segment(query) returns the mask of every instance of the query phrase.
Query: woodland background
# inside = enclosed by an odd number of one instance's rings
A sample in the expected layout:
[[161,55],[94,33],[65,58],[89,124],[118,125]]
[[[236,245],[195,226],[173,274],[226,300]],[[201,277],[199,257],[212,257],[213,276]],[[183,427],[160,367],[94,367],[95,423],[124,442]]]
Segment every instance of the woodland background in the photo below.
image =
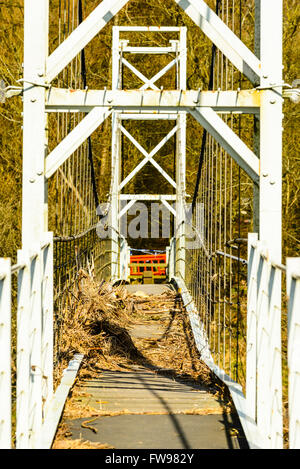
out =
[[[112,25],[186,25],[188,29],[188,89],[207,89],[209,80],[209,66],[211,58],[211,44],[175,3],[171,0],[132,0],[102,31],[86,49],[87,81],[90,88],[111,87],[111,55]],[[22,136],[22,103],[20,97],[15,97],[0,106],[0,256],[15,257],[16,251],[21,245]],[[283,257],[299,255],[300,241],[300,172],[299,159],[300,138],[299,127],[300,107],[285,99],[284,110],[283,191]],[[0,77],[8,84],[15,85],[17,80],[22,77],[23,45],[23,0],[0,0]],[[284,0],[284,80],[291,84],[293,80],[300,77],[300,4],[298,0]],[[110,172],[110,121],[108,120],[93,136],[92,140],[97,186],[101,201],[104,201],[109,190]],[[187,178],[187,192],[193,196],[201,144],[202,128],[188,117]],[[64,28],[71,24],[66,22],[68,6],[78,0],[50,0],[50,30],[49,47],[52,52],[60,41],[58,30],[58,11],[63,15],[65,9]],[[159,186],[161,192],[168,192],[166,184],[153,170],[151,165],[147,165],[138,180],[133,180],[128,188],[128,192],[142,192],[147,180],[147,191],[156,193]],[[169,123],[165,123],[166,128],[162,128],[161,124],[151,123],[151,141],[147,141],[147,123],[143,128],[129,125],[127,127],[145,148],[153,147],[167,132]],[[242,38],[249,47],[254,48],[254,1],[242,1]],[[165,64],[158,59],[148,62],[139,57],[134,63],[145,75],[150,77]],[[173,156],[174,144],[171,140],[159,155],[158,161],[171,175],[173,170]],[[123,166],[124,175],[128,174],[141,156],[128,145]],[[251,194],[249,190],[241,211],[246,221],[252,217]],[[143,83],[127,71],[124,76],[124,87],[137,88]],[[246,120],[242,132],[242,138],[252,147],[252,123]],[[172,89],[174,84],[174,72],[170,72],[156,85]],[[96,0],[83,1],[85,17],[100,2]],[[56,232],[58,224],[51,221],[52,214],[50,205],[50,228]],[[55,137],[50,131],[50,146],[54,145]],[[251,87],[245,79],[241,85],[245,88]],[[207,1],[211,7],[215,9],[215,1]],[[72,78],[68,77],[68,86],[72,86]],[[157,35],[150,39],[155,43]],[[136,39],[133,34],[132,43]],[[247,230],[252,229],[247,224]]]

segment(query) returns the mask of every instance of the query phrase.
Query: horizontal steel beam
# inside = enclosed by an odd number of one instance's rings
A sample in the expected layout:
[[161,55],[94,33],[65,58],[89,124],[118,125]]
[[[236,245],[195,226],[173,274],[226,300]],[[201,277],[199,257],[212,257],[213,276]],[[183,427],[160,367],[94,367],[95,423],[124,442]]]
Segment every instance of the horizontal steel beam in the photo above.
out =
[[119,114],[120,121],[121,120],[177,120],[178,116],[177,112],[173,110],[173,112],[171,113],[167,111],[160,111],[160,114],[156,113],[153,113],[153,111],[145,111],[144,109],[143,113],[139,112],[131,112],[124,114]]
[[142,47],[126,46],[122,48],[122,51],[125,52],[133,54],[168,54],[176,51],[176,49],[174,45],[167,47]]
[[119,198],[121,199],[119,200],[135,200],[154,201],[171,200],[176,201],[176,194],[120,194]]
[[222,91],[178,90],[175,91],[167,90],[81,90],[61,89],[52,87],[47,93],[46,100],[46,111],[51,112],[88,112],[95,107],[108,107],[118,111],[143,110],[163,110],[167,111],[195,109],[197,107],[212,107],[216,112],[237,113],[259,113],[260,106],[261,94],[259,90]]
[[165,32],[179,32],[183,29],[186,29],[186,27],[160,26],[113,26],[120,31],[125,32],[123,31],[129,32],[127,31],[136,32],[160,32],[158,33]]

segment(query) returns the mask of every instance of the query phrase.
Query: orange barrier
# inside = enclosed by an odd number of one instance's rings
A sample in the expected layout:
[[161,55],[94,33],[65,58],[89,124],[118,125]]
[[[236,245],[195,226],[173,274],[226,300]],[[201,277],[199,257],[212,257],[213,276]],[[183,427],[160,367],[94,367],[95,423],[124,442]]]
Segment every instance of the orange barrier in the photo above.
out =
[[154,279],[162,279],[166,278],[166,266],[167,268],[166,259],[166,254],[146,254],[142,255],[130,255],[130,279],[138,279],[143,277],[143,271],[152,271]]

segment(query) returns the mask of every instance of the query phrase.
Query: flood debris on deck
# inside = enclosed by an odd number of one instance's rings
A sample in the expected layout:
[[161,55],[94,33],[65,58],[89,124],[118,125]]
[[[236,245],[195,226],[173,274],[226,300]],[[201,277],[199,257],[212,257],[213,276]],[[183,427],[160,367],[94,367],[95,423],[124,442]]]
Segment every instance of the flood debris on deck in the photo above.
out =
[[[137,434],[144,431],[145,423],[138,420],[132,421],[132,417],[138,418],[153,417],[147,420],[155,434],[156,424],[165,428],[166,434],[163,445],[169,444],[168,448],[178,448],[195,447],[205,447],[208,440],[203,438],[206,431],[218,433],[210,442],[211,448],[226,447],[237,443],[228,443],[238,432],[230,416],[230,402],[225,400],[224,388],[216,381],[211,372],[201,360],[193,339],[188,317],[176,292],[171,286],[155,285],[140,286],[136,285],[114,287],[107,283],[98,284],[82,273],[78,289],[74,294],[75,301],[65,313],[65,325],[62,337],[61,350],[65,357],[75,352],[85,353],[85,357],[75,386],[66,404],[64,413],[53,448],[80,448],[81,442],[83,447],[100,448],[152,448],[159,443],[146,434],[137,439]],[[126,433],[116,430],[116,416],[128,420]],[[192,437],[192,427],[202,433],[202,437]],[[201,416],[210,416],[204,426],[204,420],[190,419]]]

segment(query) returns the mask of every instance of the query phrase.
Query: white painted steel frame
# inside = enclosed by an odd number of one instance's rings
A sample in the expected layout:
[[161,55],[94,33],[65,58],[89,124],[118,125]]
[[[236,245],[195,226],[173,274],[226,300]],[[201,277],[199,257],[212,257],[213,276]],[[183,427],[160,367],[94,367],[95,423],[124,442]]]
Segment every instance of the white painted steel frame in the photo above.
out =
[[[29,249],[39,244],[47,227],[47,202],[45,187],[44,158],[47,145],[46,136],[45,98],[47,93],[44,84],[51,81],[84,47],[102,28],[109,20],[127,1],[112,1],[104,0],[91,14],[50,57],[47,57],[48,25],[48,0],[25,0],[25,11],[24,77],[25,83],[24,97],[23,192],[23,226],[22,231],[23,247],[30,257]],[[261,63],[233,34],[213,13],[202,0],[175,0],[179,4],[232,62],[240,70],[254,82],[261,76],[261,86],[267,89],[261,91],[262,98],[261,109],[261,135],[260,218],[260,240],[267,244],[271,254],[278,263],[281,259],[281,141],[282,105],[281,88],[276,88],[276,92],[271,89],[274,84],[282,83],[282,0],[274,0],[271,7],[269,0],[261,0]],[[33,285],[32,305],[35,312],[29,325],[35,336],[32,363],[35,372],[33,395],[37,394],[41,380],[37,373],[39,360],[35,353],[40,342],[40,331],[37,322],[41,312],[41,304],[37,297],[41,289],[41,284],[35,278]],[[35,405],[30,395],[31,411],[34,407],[36,416],[31,416],[33,432],[29,438],[36,443],[40,426],[41,404]],[[38,254],[35,258],[36,267],[35,274],[36,278],[40,277]],[[280,292],[280,279],[276,278],[274,292]],[[29,86],[29,83],[40,83],[41,86]],[[274,304],[277,309],[279,302],[275,297]],[[272,344],[272,348],[278,346],[278,341]],[[28,301],[23,290],[22,296]],[[263,317],[257,320],[263,322]],[[275,441],[275,436],[269,437]],[[165,96],[162,91],[161,98]]]
[[[177,198],[176,211],[163,196],[159,199],[176,218],[180,217],[179,229],[183,233],[185,229],[183,219],[185,213],[181,206],[182,199],[185,195],[185,137],[186,129],[185,112],[164,114],[163,118],[170,117],[170,120],[177,119],[177,124],[156,146],[151,152],[146,151],[126,129],[122,124],[121,116],[125,116],[131,110],[126,108],[122,110],[113,109],[113,115],[118,116],[113,133],[112,155],[113,187],[111,218],[111,224],[115,223],[114,229],[116,238],[119,228],[119,220],[134,204],[140,198],[136,197],[130,198],[128,203],[120,209],[119,204],[121,197],[120,192],[133,177],[149,162],[154,166],[177,192],[180,184],[181,198]],[[123,52],[140,53],[166,53],[165,48],[139,48],[127,46],[128,41],[120,40],[120,27],[114,26],[113,31],[112,91],[114,100],[117,94],[124,94],[120,89],[121,77],[121,64],[126,66],[141,79],[144,83],[137,95],[139,100],[147,93],[146,88],[157,89],[155,82],[160,78],[172,67],[178,64],[179,68],[179,81],[178,85],[180,90],[186,90],[186,27],[176,28],[179,35],[179,41],[172,41],[172,47],[167,49],[178,53],[177,57],[164,67],[153,77],[149,79],[142,74],[127,60],[123,56]],[[144,158],[123,181],[119,182],[120,174],[120,145],[115,141],[119,138],[114,135],[114,131],[122,132],[137,149],[143,154]],[[176,145],[177,164],[180,169],[176,176],[176,183],[153,158],[174,134],[181,143]],[[116,240],[112,240],[113,261],[111,265],[115,265],[118,259],[118,248],[116,248]],[[184,259],[185,252],[184,248],[185,236],[181,236],[181,242],[177,245],[181,246],[180,258]],[[116,281],[119,273],[114,267],[112,279]],[[105,92],[103,99],[111,102],[111,97]],[[149,200],[149,194],[141,194],[142,200]],[[159,100],[161,100],[161,91],[159,91]],[[151,119],[155,119],[155,115],[151,115]],[[120,270],[125,271],[121,264]],[[146,120],[149,115],[144,114]],[[184,268],[183,261],[180,268]],[[167,27],[163,31],[169,31]],[[131,31],[128,27],[125,31]],[[127,90],[124,95],[128,96]],[[123,196],[122,200],[126,200]],[[116,218],[114,214],[118,214]]]
[[[269,256],[276,264],[281,264],[282,236],[282,104],[283,100],[281,87],[276,86],[276,91],[268,88],[282,83],[282,19],[283,15],[282,6],[282,0],[273,0],[271,6],[269,0],[260,0],[260,45],[261,77],[260,86],[267,89],[262,91],[260,119],[260,189],[259,212],[259,239],[267,247]],[[270,363],[274,366],[270,379],[272,380],[269,397],[276,398],[278,403],[282,403],[282,393],[281,389],[282,381],[281,361],[278,354],[281,349],[280,327],[278,322],[281,312],[281,271],[276,271],[271,267],[274,277],[272,281],[272,303],[267,311],[270,316],[270,320],[276,325],[271,337],[272,343],[268,344],[271,355],[267,370],[270,370]],[[272,448],[279,448],[283,446],[282,423],[282,415],[273,402],[271,409],[269,436]]]

